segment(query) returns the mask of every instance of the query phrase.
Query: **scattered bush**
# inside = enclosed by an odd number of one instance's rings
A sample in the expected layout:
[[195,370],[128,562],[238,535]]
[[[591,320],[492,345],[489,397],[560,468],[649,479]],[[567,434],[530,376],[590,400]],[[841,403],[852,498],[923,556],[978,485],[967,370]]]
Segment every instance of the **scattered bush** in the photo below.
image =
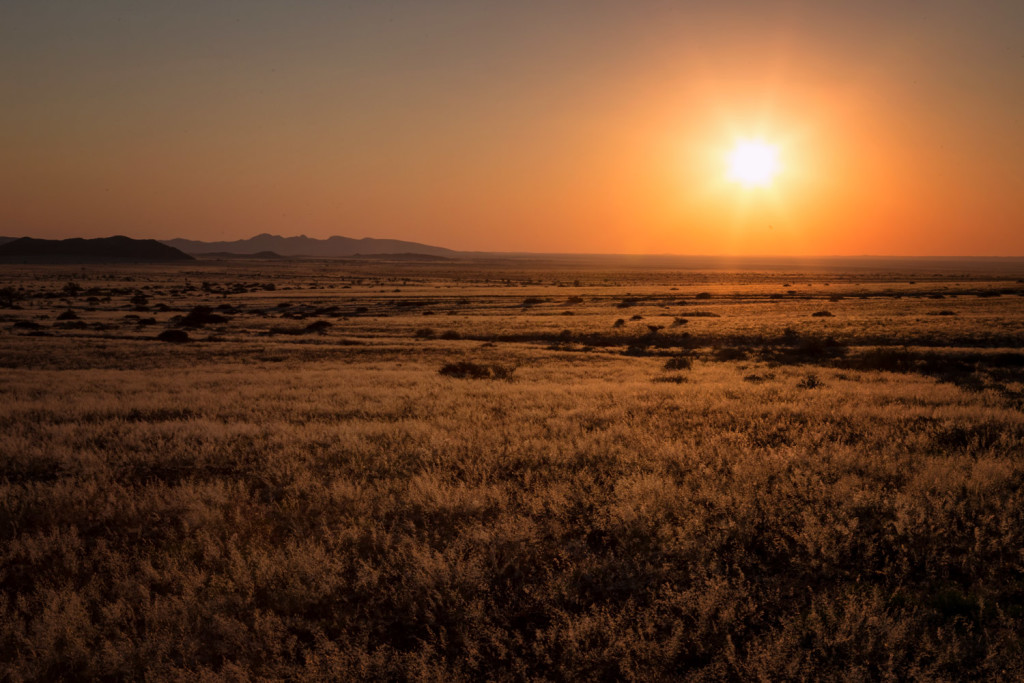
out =
[[421,328],[416,330],[414,334],[415,337],[421,339],[433,339],[436,335],[436,331],[432,328]]
[[626,321],[625,320],[620,318],[616,320],[613,324],[614,329],[615,328],[620,328],[624,326]]
[[704,300],[711,299],[712,297],[711,293],[707,292],[701,292],[695,295],[695,299]]
[[797,385],[798,387],[804,389],[815,389],[824,386],[823,382],[813,373],[808,373]]
[[220,324],[225,323],[229,320],[224,316],[219,314],[213,313],[211,308],[207,306],[196,306],[185,316],[178,321],[178,327],[200,328],[208,324]]
[[177,329],[168,329],[157,335],[156,339],[160,341],[174,343],[183,343],[191,341],[188,333],[183,330]]
[[713,355],[714,359],[722,362],[729,361],[744,360],[748,358],[747,353],[744,349],[731,347],[723,347],[715,351]]
[[812,317],[834,317],[830,311],[826,310],[822,310],[812,313]]
[[446,364],[438,372],[443,376],[464,379],[486,379],[512,381],[516,366],[505,366],[497,364],[480,364],[467,361],[459,362]]
[[309,334],[325,334],[332,325],[329,321],[316,321],[304,327],[275,326],[270,329],[271,334],[291,335],[295,336]]
[[664,366],[664,370],[684,370],[692,368],[692,358],[685,356],[673,356],[667,360]]

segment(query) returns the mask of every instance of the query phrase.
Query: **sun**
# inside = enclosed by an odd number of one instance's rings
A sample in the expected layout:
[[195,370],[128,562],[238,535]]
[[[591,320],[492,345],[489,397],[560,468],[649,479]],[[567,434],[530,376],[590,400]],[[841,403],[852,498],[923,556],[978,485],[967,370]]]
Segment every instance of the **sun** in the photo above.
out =
[[729,179],[747,187],[768,187],[780,169],[777,147],[759,140],[742,140],[737,142],[729,156]]

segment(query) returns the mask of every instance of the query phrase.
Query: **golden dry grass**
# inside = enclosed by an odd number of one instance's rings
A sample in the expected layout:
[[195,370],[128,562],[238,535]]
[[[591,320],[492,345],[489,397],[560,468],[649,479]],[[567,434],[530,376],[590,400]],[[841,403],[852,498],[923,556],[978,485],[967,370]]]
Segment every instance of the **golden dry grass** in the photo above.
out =
[[[1024,528],[1023,305],[1017,280],[973,275],[615,272],[522,265],[240,264],[181,269],[9,268],[3,273],[17,306],[0,312],[0,670],[10,680],[179,678],[472,680],[1017,679],[1024,671]],[[227,320],[190,329],[178,325],[198,305]],[[186,329],[192,341],[180,345],[153,340],[164,329]],[[440,374],[450,364],[485,368],[478,379]],[[515,370],[495,379],[493,367]]]

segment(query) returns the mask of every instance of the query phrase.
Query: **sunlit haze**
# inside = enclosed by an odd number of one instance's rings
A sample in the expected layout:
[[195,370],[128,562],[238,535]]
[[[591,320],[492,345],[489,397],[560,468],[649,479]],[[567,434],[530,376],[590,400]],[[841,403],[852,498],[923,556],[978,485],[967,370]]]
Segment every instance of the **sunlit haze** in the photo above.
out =
[[738,141],[729,156],[729,178],[747,187],[756,186],[769,186],[779,170],[780,166],[777,148],[765,142],[753,140],[754,141]]
[[262,234],[396,238],[462,250],[753,255],[1024,255],[1024,63],[1022,3],[618,2],[505,3],[464,1],[351,3],[46,1],[0,4],[0,145],[0,235],[45,237],[106,236],[232,240]]

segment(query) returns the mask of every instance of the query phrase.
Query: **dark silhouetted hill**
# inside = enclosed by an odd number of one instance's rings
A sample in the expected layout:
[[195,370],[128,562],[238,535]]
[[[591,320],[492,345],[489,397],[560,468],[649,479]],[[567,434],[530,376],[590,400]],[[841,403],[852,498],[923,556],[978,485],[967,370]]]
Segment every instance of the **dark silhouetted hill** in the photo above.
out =
[[192,256],[200,259],[223,260],[247,259],[270,260],[287,258],[273,251],[264,251],[253,253],[242,253],[218,251],[214,252],[193,253]]
[[336,236],[321,240],[304,236],[290,237],[266,234],[261,234],[248,239],[233,241],[208,242],[180,239],[164,240],[163,243],[190,254],[201,254],[215,252],[226,252],[240,254],[252,254],[269,251],[285,256],[299,256],[329,258],[350,257],[358,255],[415,253],[446,257],[456,257],[459,253],[445,248],[400,240],[367,238],[358,239]]
[[425,261],[432,262],[454,260],[450,257],[419,253],[384,253],[380,254],[355,254],[350,258],[364,260],[387,261]]
[[121,236],[107,238],[51,240],[22,237],[0,245],[0,262],[11,263],[93,263],[116,262],[166,262],[195,260],[191,256],[175,248],[151,239],[139,240]]

